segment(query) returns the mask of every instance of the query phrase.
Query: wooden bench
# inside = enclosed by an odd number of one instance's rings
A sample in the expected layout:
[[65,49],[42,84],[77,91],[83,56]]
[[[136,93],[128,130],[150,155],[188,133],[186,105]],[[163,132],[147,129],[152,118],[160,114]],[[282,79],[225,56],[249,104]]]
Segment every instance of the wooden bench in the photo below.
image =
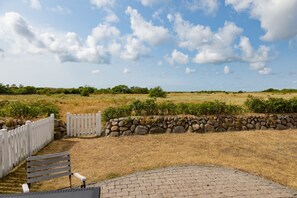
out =
[[22,186],[23,192],[29,192],[31,184],[33,183],[51,179],[66,176],[70,177],[69,178],[70,184],[70,189],[72,186],[71,179],[72,175],[81,180],[82,183],[81,188],[86,186],[85,182],[87,178],[83,176],[78,173],[72,173],[71,170],[70,156],[69,152],[61,152],[63,153],[50,154],[46,155],[34,156],[27,158],[27,183],[23,184]]

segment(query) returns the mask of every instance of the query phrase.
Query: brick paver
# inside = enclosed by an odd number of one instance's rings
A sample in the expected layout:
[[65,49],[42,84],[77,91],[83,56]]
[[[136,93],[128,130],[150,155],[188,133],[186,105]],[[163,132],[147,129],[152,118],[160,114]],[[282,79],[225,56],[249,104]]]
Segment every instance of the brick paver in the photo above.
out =
[[204,198],[235,197],[270,198],[297,197],[297,191],[256,176],[237,170],[219,167],[209,166],[183,166],[179,167],[171,167],[148,171],[140,172],[126,176],[117,178],[94,184],[89,185],[89,187],[97,186],[101,187],[101,198],[120,197],[155,198],[185,197],[189,198],[200,197]]

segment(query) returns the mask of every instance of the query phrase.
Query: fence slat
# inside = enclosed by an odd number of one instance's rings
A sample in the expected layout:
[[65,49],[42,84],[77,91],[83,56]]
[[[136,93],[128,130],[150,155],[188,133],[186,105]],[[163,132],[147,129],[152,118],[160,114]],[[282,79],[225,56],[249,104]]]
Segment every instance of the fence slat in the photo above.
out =
[[67,135],[70,137],[89,136],[100,136],[101,134],[101,113],[100,111],[95,114],[72,114],[68,112],[66,116],[67,128]]
[[30,156],[34,153],[37,152],[54,139],[54,116],[53,114],[48,118],[43,119],[35,122],[27,121],[25,125],[19,127],[13,130],[7,131],[6,129],[0,130],[0,178],[1,178],[8,174],[11,169],[12,169],[25,159],[26,157]]

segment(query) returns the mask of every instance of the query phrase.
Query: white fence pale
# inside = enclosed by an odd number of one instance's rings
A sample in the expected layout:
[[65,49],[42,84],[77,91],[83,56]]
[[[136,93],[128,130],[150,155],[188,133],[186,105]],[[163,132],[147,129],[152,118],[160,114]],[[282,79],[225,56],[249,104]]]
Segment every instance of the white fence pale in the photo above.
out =
[[0,178],[1,178],[8,174],[10,170],[11,170],[21,162],[33,154],[37,152],[45,146],[54,139],[54,116],[53,114],[48,118],[43,119],[35,122],[27,121],[26,124],[13,130],[8,131],[5,129],[0,130]]
[[99,111],[98,113],[94,114],[75,114],[67,113],[66,119],[67,125],[67,135],[70,137],[89,136],[100,136],[101,134],[101,112]]

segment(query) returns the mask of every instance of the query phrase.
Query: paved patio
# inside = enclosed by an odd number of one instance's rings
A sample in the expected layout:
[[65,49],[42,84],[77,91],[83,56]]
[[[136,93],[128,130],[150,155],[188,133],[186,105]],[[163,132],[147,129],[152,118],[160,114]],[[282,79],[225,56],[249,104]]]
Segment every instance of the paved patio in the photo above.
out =
[[89,185],[89,187],[96,186],[102,186],[101,198],[120,197],[154,198],[187,197],[201,197],[205,198],[212,197],[241,197],[264,198],[297,197],[297,191],[256,176],[237,170],[219,167],[209,166],[180,166],[140,172],[126,176],[104,181],[104,182]]

